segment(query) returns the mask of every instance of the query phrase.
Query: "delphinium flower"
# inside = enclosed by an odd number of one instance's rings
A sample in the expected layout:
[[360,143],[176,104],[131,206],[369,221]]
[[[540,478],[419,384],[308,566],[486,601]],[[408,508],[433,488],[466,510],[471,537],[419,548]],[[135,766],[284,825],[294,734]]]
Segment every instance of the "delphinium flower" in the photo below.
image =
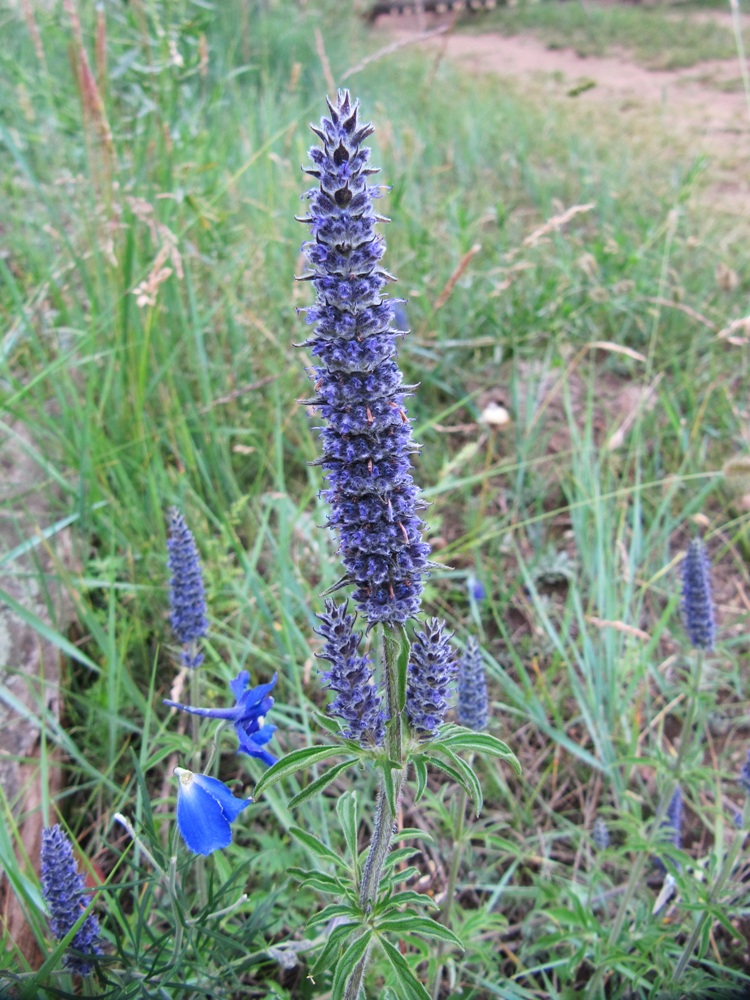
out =
[[169,510],[168,565],[171,573],[170,591],[171,625],[176,638],[182,647],[181,660],[184,665],[191,668],[198,667],[203,661],[203,655],[197,651],[197,641],[207,634],[208,626],[206,616],[205,593],[200,562],[193,534],[187,526],[183,516],[175,507]]
[[455,677],[457,666],[454,650],[449,642],[453,634],[446,630],[444,622],[436,618],[426,620],[423,631],[417,631],[411,650],[407,673],[406,712],[413,731],[422,738],[434,735],[444,719],[448,704],[447,696]]
[[710,564],[701,538],[695,538],[690,544],[683,563],[682,576],[682,605],[684,622],[691,644],[698,649],[709,650],[713,649],[715,634],[715,623],[710,574]]
[[231,843],[231,824],[244,809],[251,803],[252,799],[239,799],[235,797],[225,783],[213,777],[177,767],[173,770],[179,779],[177,810],[177,821],[180,832],[188,848],[195,853],[205,855],[226,847]]
[[[58,940],[64,939],[89,905],[90,898],[85,891],[85,882],[76,865],[70,840],[59,824],[43,829],[41,853],[42,870],[41,877],[43,894],[50,913],[50,924],[52,932]],[[101,954],[98,919],[93,912],[88,914],[72,939],[71,948],[81,954],[65,953],[64,964],[68,969],[83,976],[92,972],[94,955]]]
[[317,615],[322,627],[316,630],[326,641],[322,649],[317,655],[331,664],[331,669],[323,673],[326,684],[337,696],[328,707],[328,713],[343,719],[348,724],[342,734],[347,738],[359,741],[363,745],[380,745],[383,741],[385,729],[381,698],[374,684],[372,666],[369,657],[358,653],[362,634],[353,630],[357,615],[347,614],[347,602],[339,604],[330,599],[325,602],[325,612]]
[[348,91],[339,91],[335,105],[328,101],[330,116],[311,128],[324,145],[309,150],[313,166],[306,171],[320,183],[306,194],[310,204],[306,222],[313,238],[301,247],[311,269],[302,277],[312,282],[318,298],[306,312],[306,321],[315,326],[314,335],[305,342],[316,362],[311,371],[317,395],[306,401],[327,422],[320,432],[323,453],[318,462],[327,472],[327,486],[322,496],[331,506],[328,525],[338,534],[339,553],[347,573],[340,583],[354,585],[354,599],[368,623],[401,624],[418,613],[430,548],[421,538],[423,523],[417,512],[425,506],[412,477],[410,455],[417,450],[403,403],[413,387],[405,385],[396,361],[398,331],[393,329],[394,303],[384,293],[385,286],[395,279],[379,266],[385,250],[385,239],[375,231],[376,222],[387,221],[376,214],[372,204],[380,191],[367,178],[378,171],[369,165],[370,149],[361,145],[374,129],[358,121],[358,102],[352,100]]
[[274,700],[270,693],[278,680],[275,674],[270,682],[254,687],[249,686],[250,675],[248,671],[241,671],[235,680],[230,683],[230,688],[235,698],[235,705],[228,708],[207,708],[187,705],[164,698],[164,704],[196,716],[229,721],[234,725],[239,741],[238,751],[260,759],[269,766],[276,762],[276,757],[264,748],[271,739],[277,727],[265,722],[265,717],[273,706]]
[[464,727],[478,731],[486,729],[488,721],[488,698],[485,671],[480,646],[474,637],[469,637],[464,651],[459,660],[458,673],[458,699],[457,714],[458,722]]

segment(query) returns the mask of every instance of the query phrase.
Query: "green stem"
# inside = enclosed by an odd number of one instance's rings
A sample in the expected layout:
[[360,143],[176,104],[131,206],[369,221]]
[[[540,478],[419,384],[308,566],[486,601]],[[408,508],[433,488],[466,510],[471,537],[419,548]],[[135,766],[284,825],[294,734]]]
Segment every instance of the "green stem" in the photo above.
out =
[[[389,800],[383,771],[380,778],[370,846],[362,871],[359,895],[360,907],[365,918],[371,912],[377,900],[384,865],[390,850],[395,814],[393,806],[397,809],[405,772],[401,767],[392,769],[393,803]],[[383,668],[387,718],[385,748],[388,760],[403,766],[402,713],[405,692],[405,679],[408,656],[408,641],[403,626],[393,630],[383,625],[382,630]],[[369,948],[356,966],[346,985],[344,1000],[358,1000],[370,954]]]
[[[459,869],[464,849],[465,814],[468,796],[462,786],[459,790],[455,808],[454,837],[454,848],[446,891],[446,895],[439,919],[444,926],[450,928],[450,921],[456,888]],[[442,941],[437,944],[436,956],[437,964],[433,982],[432,993],[433,1000],[438,1000],[441,986],[443,969],[442,956],[444,949],[444,945]],[[471,768],[473,759],[473,754],[468,763]]]
[[[689,748],[692,742],[693,732],[698,706],[698,693],[703,666],[703,650],[697,650],[688,698],[688,709],[681,735],[679,747],[671,780],[666,784],[656,810],[644,848],[636,854],[627,884],[612,926],[608,940],[608,951],[611,952],[619,939],[631,902],[640,884],[645,866],[651,856],[650,849],[655,835],[658,831],[666,815],[670,802],[679,783],[680,775]],[[593,998],[601,985],[605,970],[600,966],[588,984],[585,996],[587,1000]]]
[[731,874],[745,840],[745,834],[750,824],[750,798],[746,798],[743,810],[741,829],[736,832],[731,848],[726,855],[716,881],[709,895],[706,907],[701,910],[692,932],[686,943],[676,966],[672,982],[677,983],[681,978],[690,962],[708,916],[708,910],[720,897],[725,885]]

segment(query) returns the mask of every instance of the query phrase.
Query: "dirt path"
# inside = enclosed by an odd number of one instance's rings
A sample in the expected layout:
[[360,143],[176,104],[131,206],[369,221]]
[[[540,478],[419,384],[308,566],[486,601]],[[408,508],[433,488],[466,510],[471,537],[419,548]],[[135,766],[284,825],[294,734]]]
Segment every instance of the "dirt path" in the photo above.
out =
[[[708,157],[711,195],[715,200],[715,208],[750,219],[750,117],[744,93],[719,90],[720,83],[739,78],[739,65],[735,60],[705,63],[679,71],[651,71],[621,57],[580,57],[571,49],[551,49],[531,35],[505,36],[497,33],[469,34],[451,32],[420,43],[475,71],[495,74],[543,88],[550,98],[568,102],[575,100],[583,117],[595,106],[603,104],[618,116],[621,132],[627,136],[657,125],[667,136],[674,136],[680,147]],[[416,16],[378,18],[377,28],[404,40],[420,34]],[[433,17],[427,27],[435,28],[441,22]]]

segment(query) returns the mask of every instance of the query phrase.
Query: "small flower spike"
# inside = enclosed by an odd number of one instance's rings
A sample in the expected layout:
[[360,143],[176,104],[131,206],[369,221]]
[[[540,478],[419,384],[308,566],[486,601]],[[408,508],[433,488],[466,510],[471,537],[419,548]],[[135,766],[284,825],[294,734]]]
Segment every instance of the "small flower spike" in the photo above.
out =
[[407,674],[406,711],[411,726],[417,735],[423,738],[433,736],[444,720],[448,704],[447,697],[457,670],[455,654],[450,643],[452,633],[447,632],[444,621],[434,618],[425,622],[424,631],[416,632],[410,655]]
[[[43,829],[41,853],[42,868],[41,877],[43,894],[50,913],[50,924],[52,932],[58,940],[62,940],[73,927],[90,903],[90,898],[85,891],[85,882],[76,865],[70,840],[59,825]],[[70,953],[65,954],[64,964],[71,972],[86,976],[92,971],[94,955],[101,954],[98,919],[94,913],[89,913],[73,938],[71,946],[80,956]]]
[[322,650],[316,656],[331,663],[331,669],[323,673],[326,684],[337,696],[328,708],[328,713],[344,720],[348,725],[342,734],[347,738],[359,741],[362,746],[381,745],[385,734],[384,712],[381,707],[381,698],[373,682],[372,665],[368,656],[359,655],[358,650],[362,637],[361,633],[353,631],[357,615],[347,614],[347,601],[339,605],[330,599],[325,602],[325,612],[317,615],[322,625],[316,632],[326,640]]
[[177,825],[188,848],[195,853],[205,855],[226,847],[231,843],[231,824],[243,809],[251,803],[252,799],[237,799],[222,781],[207,775],[194,773],[176,766],[174,772],[179,778],[177,810]]
[[[661,825],[662,828],[669,831],[669,841],[675,848],[680,849],[682,845],[683,803],[681,788],[677,785],[667,808],[665,818]],[[661,859],[657,857],[655,860],[657,866],[660,870],[665,871],[666,867]]]
[[271,739],[277,728],[275,725],[265,723],[265,717],[273,706],[274,700],[270,693],[277,681],[276,674],[269,683],[253,687],[248,687],[250,675],[248,671],[242,671],[230,685],[231,690],[235,697],[235,705],[230,708],[205,708],[185,705],[165,698],[163,703],[176,709],[201,717],[230,721],[234,725],[239,741],[238,751],[260,759],[269,766],[275,763],[277,758],[263,748]]
[[370,149],[361,145],[374,129],[358,121],[359,107],[347,91],[339,91],[335,105],[329,102],[330,116],[311,128],[324,146],[310,149],[311,167],[305,171],[319,182],[304,196],[310,201],[309,214],[302,221],[308,224],[313,239],[301,246],[310,268],[302,279],[311,281],[317,295],[315,304],[306,311],[306,321],[316,329],[306,344],[317,363],[311,370],[316,396],[303,402],[315,408],[326,423],[319,431],[323,454],[318,463],[326,470],[327,486],[322,495],[331,508],[328,524],[336,532],[346,575],[342,582],[355,585],[354,600],[368,623],[402,623],[418,614],[430,547],[421,538],[423,523],[417,512],[426,506],[412,477],[411,454],[417,450],[404,404],[413,387],[404,385],[397,363],[396,339],[405,333],[393,327],[396,303],[382,291],[394,278],[379,266],[385,250],[385,239],[375,231],[375,224],[386,220],[374,213],[373,202],[381,192],[367,181],[377,170],[369,166]]
[[468,638],[465,650],[459,661],[458,678],[458,701],[457,718],[461,726],[477,731],[486,730],[488,722],[488,699],[485,672],[480,647],[473,637]]
[[602,851],[608,848],[610,843],[610,837],[609,830],[605,821],[601,816],[597,816],[594,822],[592,836],[593,841],[597,851]]
[[203,656],[197,650],[197,641],[208,633],[206,613],[205,593],[200,563],[194,538],[181,513],[175,507],[169,510],[168,551],[168,566],[171,573],[170,586],[171,627],[182,648],[182,664],[191,668],[198,667],[203,661]]
[[710,564],[701,538],[695,538],[690,545],[684,560],[682,575],[682,605],[684,622],[691,644],[698,649],[711,650],[714,644],[715,632],[715,625],[710,574]]

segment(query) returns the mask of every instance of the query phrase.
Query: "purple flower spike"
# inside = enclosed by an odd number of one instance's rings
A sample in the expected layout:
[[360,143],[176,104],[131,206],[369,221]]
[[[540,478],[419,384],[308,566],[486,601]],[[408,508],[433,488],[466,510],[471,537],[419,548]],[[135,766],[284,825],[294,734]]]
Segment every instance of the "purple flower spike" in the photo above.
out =
[[322,650],[317,656],[331,662],[331,669],[323,674],[328,687],[338,695],[328,708],[329,714],[342,718],[348,725],[342,734],[347,738],[359,741],[363,746],[380,745],[384,738],[384,714],[381,708],[381,698],[373,683],[372,664],[367,656],[357,655],[362,636],[352,630],[357,616],[347,614],[347,602],[338,606],[334,600],[326,600],[324,613],[317,615],[322,624],[316,632],[327,640]]
[[173,770],[179,779],[177,814],[178,828],[188,848],[195,853],[205,855],[226,847],[231,843],[231,824],[243,809],[251,803],[252,799],[239,799],[234,796],[226,784],[213,777],[177,767]]
[[701,538],[695,538],[690,544],[683,563],[682,584],[682,605],[684,622],[691,644],[698,649],[711,650],[714,644],[715,632],[715,625],[710,574],[710,564]]
[[253,687],[248,687],[250,675],[248,671],[243,671],[229,684],[236,700],[235,705],[229,708],[205,708],[187,705],[164,699],[164,704],[182,711],[201,717],[232,721],[239,740],[238,751],[260,759],[269,766],[276,762],[276,757],[264,748],[278,728],[274,725],[265,723],[265,717],[273,706],[274,700],[270,693],[277,681],[276,674],[269,683]]
[[316,332],[305,344],[318,363],[311,370],[316,396],[303,402],[315,408],[327,424],[319,430],[323,453],[318,463],[326,470],[327,486],[322,495],[331,507],[328,525],[336,531],[346,574],[344,581],[355,586],[354,599],[368,622],[401,623],[418,613],[430,548],[421,538],[423,523],[417,514],[425,505],[413,480],[410,456],[416,449],[404,403],[412,387],[405,385],[396,361],[396,337],[404,335],[392,327],[397,302],[383,293],[386,285],[395,279],[380,267],[386,243],[373,227],[384,219],[376,214],[372,205],[380,190],[366,181],[377,169],[368,166],[370,150],[361,144],[374,131],[371,125],[358,122],[358,102],[353,102],[348,91],[339,91],[335,106],[329,102],[330,116],[311,128],[324,145],[309,150],[313,166],[305,171],[320,183],[308,192],[309,214],[301,221],[308,223],[313,239],[301,246],[310,268],[302,279],[311,281],[317,294],[316,303],[306,311],[306,319]]
[[405,708],[412,728],[419,737],[433,736],[444,720],[447,708],[447,695],[456,675],[457,665],[455,655],[450,643],[452,633],[447,632],[444,621],[434,618],[426,621],[424,632],[415,632],[415,640],[412,644],[407,677],[406,703]]
[[197,641],[208,633],[206,614],[205,592],[198,553],[194,538],[181,513],[175,507],[169,510],[168,565],[171,573],[170,592],[171,622],[173,631],[182,648],[182,661],[185,666],[195,668],[203,662],[203,656],[197,650]]
[[458,708],[457,715],[459,723],[464,727],[478,731],[486,730],[488,722],[488,699],[485,673],[481,650],[475,638],[469,636],[465,650],[459,661],[458,682]]
[[[70,841],[60,826],[56,824],[43,830],[41,853],[42,868],[41,877],[43,894],[50,913],[50,925],[53,935],[61,941],[74,926],[90,902],[90,897],[86,894],[84,877],[78,872]],[[101,953],[98,919],[94,913],[89,913],[71,941],[71,948],[81,953],[81,958],[69,952],[65,954],[64,965],[71,971],[86,977],[93,969],[92,957]]]

